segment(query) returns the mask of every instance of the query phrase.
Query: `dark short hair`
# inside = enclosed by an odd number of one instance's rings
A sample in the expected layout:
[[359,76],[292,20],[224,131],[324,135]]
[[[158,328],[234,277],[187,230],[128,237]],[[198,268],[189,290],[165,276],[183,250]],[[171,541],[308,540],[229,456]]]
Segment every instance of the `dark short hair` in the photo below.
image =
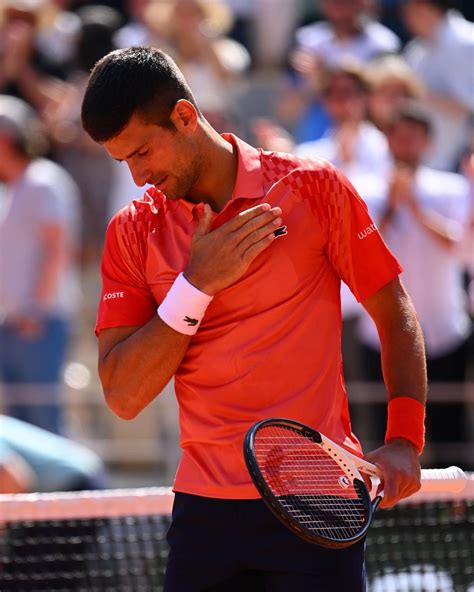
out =
[[102,142],[111,139],[121,132],[134,114],[140,115],[143,119],[164,127],[173,128],[170,115],[177,101],[183,99],[190,101],[199,110],[192,93],[181,72],[170,56],[158,49],[145,47],[131,47],[110,52],[98,61],[92,71],[86,90],[82,106],[82,123],[85,130],[95,141]]
[[395,126],[401,122],[408,122],[420,126],[429,137],[433,134],[433,125],[431,117],[423,106],[419,103],[415,101],[407,101],[394,112],[390,120],[389,127],[389,132],[392,131]]
[[18,154],[29,159],[39,157],[46,154],[49,148],[45,131],[38,115],[30,105],[21,99],[13,96],[0,94],[0,133],[7,136],[10,140],[11,144]]
[[344,77],[351,79],[361,93],[366,94],[369,92],[369,83],[368,78],[364,69],[358,62],[352,61],[347,61],[328,68],[323,72],[321,79],[321,91],[323,95],[326,94],[332,82],[335,78]]

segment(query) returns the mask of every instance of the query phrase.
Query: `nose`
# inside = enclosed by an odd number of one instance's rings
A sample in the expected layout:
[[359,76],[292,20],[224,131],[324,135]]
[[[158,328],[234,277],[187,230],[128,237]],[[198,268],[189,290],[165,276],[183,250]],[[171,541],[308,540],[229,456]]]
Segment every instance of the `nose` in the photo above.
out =
[[129,162],[128,165],[131,174],[134,182],[137,186],[141,187],[145,185],[150,177],[150,171],[142,167],[133,164]]

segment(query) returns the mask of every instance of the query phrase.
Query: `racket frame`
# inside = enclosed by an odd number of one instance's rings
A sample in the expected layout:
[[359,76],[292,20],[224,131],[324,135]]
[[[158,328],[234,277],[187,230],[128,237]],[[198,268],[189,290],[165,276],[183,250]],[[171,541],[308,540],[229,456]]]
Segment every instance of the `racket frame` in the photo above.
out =
[[[382,498],[378,496],[372,501],[364,480],[359,471],[359,466],[371,476],[379,477],[379,472],[375,465],[355,456],[315,430],[299,422],[282,418],[272,418],[259,421],[247,431],[244,441],[244,458],[250,475],[263,500],[275,516],[288,528],[307,542],[329,548],[346,548],[361,540],[366,534],[371,525],[374,513]],[[271,426],[278,426],[285,427],[304,436],[318,445],[340,466],[342,470],[351,480],[358,492],[367,512],[367,518],[365,526],[354,536],[346,539],[334,539],[317,535],[303,526],[288,513],[266,482],[260,469],[255,453],[255,437],[259,430]],[[362,462],[356,464],[355,460]]]

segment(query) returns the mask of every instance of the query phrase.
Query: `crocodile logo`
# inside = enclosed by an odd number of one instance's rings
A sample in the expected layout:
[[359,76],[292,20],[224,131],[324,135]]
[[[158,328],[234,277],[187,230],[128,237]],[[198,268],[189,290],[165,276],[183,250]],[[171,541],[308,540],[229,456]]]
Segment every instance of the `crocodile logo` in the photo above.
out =
[[185,315],[184,320],[189,326],[196,326],[198,323],[198,319],[195,319]]

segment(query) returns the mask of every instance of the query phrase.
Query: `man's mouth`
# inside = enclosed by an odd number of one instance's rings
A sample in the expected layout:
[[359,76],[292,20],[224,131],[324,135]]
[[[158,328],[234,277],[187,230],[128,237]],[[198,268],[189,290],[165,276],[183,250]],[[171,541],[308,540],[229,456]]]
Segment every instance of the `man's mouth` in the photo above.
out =
[[165,176],[161,178],[158,182],[153,183],[153,185],[158,189],[162,189],[165,185],[168,177],[166,174]]

